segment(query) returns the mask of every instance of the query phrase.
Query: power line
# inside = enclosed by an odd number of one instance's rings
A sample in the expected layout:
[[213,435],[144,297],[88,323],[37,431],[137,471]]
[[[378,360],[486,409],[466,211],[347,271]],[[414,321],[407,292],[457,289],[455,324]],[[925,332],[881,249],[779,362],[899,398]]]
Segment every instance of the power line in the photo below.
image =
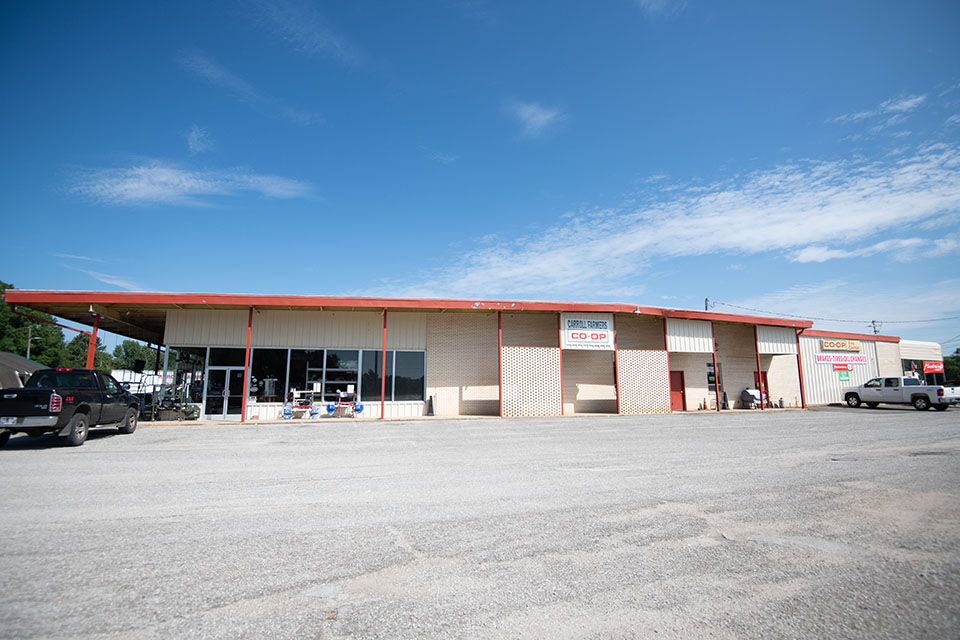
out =
[[[945,317],[928,319],[912,320],[890,320],[876,321],[885,324],[913,324],[937,322],[960,319],[960,315],[951,317]],[[801,319],[871,325],[875,320],[855,320],[794,315],[793,315],[788,317]],[[787,315],[767,310],[763,310],[736,305],[718,301],[714,301],[710,304],[720,305],[768,315],[779,316]]]

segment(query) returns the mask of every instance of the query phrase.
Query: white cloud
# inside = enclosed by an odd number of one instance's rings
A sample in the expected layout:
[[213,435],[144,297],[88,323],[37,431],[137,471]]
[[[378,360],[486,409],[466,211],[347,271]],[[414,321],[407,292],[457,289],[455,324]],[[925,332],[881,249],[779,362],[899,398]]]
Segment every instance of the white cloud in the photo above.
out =
[[922,258],[926,259],[936,257],[955,252],[960,248],[960,234],[950,234],[944,237],[931,240],[926,238],[917,237],[888,239],[868,246],[850,250],[832,249],[822,245],[812,245],[801,249],[793,253],[790,257],[791,261],[801,263],[815,262],[820,263],[833,259],[865,257],[883,253],[891,253],[893,258],[898,261],[907,262]]
[[198,206],[210,204],[213,197],[227,197],[249,192],[270,198],[288,199],[308,196],[313,191],[309,184],[289,178],[254,173],[241,169],[226,171],[193,171],[166,164],[160,161],[152,162],[126,168],[92,170],[80,176],[72,187],[74,193],[103,204],[124,205],[176,204]]
[[180,54],[179,61],[182,67],[189,71],[226,91],[238,100],[294,123],[306,126],[316,123],[321,119],[320,115],[312,111],[290,106],[278,100],[263,94],[243,78],[227,69],[201,52],[197,51],[187,51]]
[[[573,296],[612,299],[611,292],[629,287],[641,270],[653,260],[720,253],[745,254],[793,252],[793,259],[812,261],[903,249],[916,250],[915,239],[870,241],[871,237],[900,231],[908,224],[918,230],[935,221],[939,228],[955,225],[960,215],[960,148],[936,143],[880,163],[860,159],[830,162],[807,161],[760,171],[724,182],[701,186],[646,186],[646,205],[582,211],[550,228],[510,242],[492,242],[466,255],[460,263],[427,276],[421,284],[407,289],[405,295],[469,297],[498,295]],[[956,236],[952,236],[937,250],[956,251]]]
[[731,306],[719,302],[716,310],[738,312],[746,309],[779,316],[814,318],[816,329],[872,333],[871,320],[882,322],[881,333],[888,335],[903,335],[913,337],[925,332],[935,333],[952,321],[932,322],[910,322],[911,320],[924,321],[953,317],[960,313],[960,279],[946,279],[938,282],[932,281],[922,288],[912,285],[886,286],[882,292],[862,287],[862,283],[838,279],[794,287],[780,291],[734,301]]
[[348,63],[359,63],[362,57],[358,49],[343,36],[335,31],[313,5],[302,0],[274,0],[257,2],[257,5],[263,15],[267,17],[280,36],[297,50],[310,55],[327,54]]
[[78,260],[96,262],[103,262],[103,260],[99,258],[95,258],[86,256],[72,254],[54,253],[53,256],[66,259]]
[[133,281],[124,276],[103,273],[71,266],[67,265],[63,265],[70,269],[83,273],[100,282],[118,287],[130,291],[144,291],[145,289]]
[[654,17],[669,16],[677,14],[685,8],[686,4],[686,0],[635,0],[636,4],[650,17]]
[[520,123],[522,136],[533,137],[541,136],[554,126],[567,119],[567,116],[562,109],[545,107],[537,103],[513,101],[508,101],[505,105],[505,110]]
[[927,95],[913,95],[885,101],[873,109],[865,111],[841,115],[833,118],[833,121],[845,123],[849,122],[854,123],[878,117],[888,117],[883,126],[891,126],[902,121],[904,115],[917,109],[926,102]]
[[951,116],[946,120],[945,124],[950,125],[960,125],[960,114],[956,114]]
[[195,155],[215,149],[215,144],[207,131],[195,124],[194,124],[187,136],[187,143],[191,155]]

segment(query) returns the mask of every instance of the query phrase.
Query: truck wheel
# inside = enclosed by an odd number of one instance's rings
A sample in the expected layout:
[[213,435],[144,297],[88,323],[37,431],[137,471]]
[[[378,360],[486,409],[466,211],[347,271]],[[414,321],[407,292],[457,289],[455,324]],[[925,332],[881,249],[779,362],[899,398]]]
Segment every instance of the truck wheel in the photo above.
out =
[[945,411],[948,409],[948,405],[944,404],[937,404],[933,405],[934,409],[938,411]]
[[129,408],[126,413],[123,421],[118,429],[121,434],[131,434],[136,430],[138,422],[138,414],[136,410],[132,408]]
[[848,394],[845,399],[848,406],[852,408],[858,408],[861,403],[860,397],[855,394]]
[[864,403],[870,408],[873,409],[878,407],[879,403],[875,402],[868,402]]
[[916,410],[922,411],[926,411],[930,408],[930,404],[929,399],[925,396],[916,396],[913,400],[912,404]]
[[7,443],[10,437],[10,432],[8,431],[4,430],[0,432],[0,448],[4,447]]
[[79,446],[83,444],[87,438],[89,431],[88,419],[86,415],[82,413],[76,413],[70,421],[69,426],[69,432],[66,438],[66,442],[71,446]]

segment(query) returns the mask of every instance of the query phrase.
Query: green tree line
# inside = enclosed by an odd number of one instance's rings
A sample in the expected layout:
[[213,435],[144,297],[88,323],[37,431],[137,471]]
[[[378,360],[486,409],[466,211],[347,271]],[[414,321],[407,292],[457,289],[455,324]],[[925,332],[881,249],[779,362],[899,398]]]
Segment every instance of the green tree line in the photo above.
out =
[[[0,305],[0,350],[26,357],[28,335],[31,341],[30,359],[47,367],[75,367],[80,368],[85,367],[89,340],[87,335],[79,333],[66,342],[63,330],[56,326],[16,315],[6,303]],[[98,336],[94,359],[94,368],[108,372],[113,369],[133,369],[136,360],[145,360],[146,368],[152,370],[156,361],[157,351],[135,340],[125,339],[110,354]],[[53,321],[53,317],[45,313],[29,311],[30,315],[47,320]],[[0,293],[15,286],[0,280]]]

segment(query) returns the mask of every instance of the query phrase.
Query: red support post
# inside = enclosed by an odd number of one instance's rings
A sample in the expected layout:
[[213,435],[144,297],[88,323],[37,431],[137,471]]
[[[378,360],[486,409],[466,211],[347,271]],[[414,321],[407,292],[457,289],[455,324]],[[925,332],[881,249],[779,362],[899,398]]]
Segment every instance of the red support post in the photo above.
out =
[[563,389],[562,353],[562,337],[561,316],[560,312],[557,313],[558,335],[558,347],[560,355],[560,366],[559,364],[560,372],[560,400],[561,416],[565,415],[564,414]]
[[498,365],[499,387],[499,416],[503,418],[503,391],[502,348],[502,311],[497,311],[498,323]]
[[382,343],[381,381],[381,411],[380,420],[384,420],[385,406],[385,388],[386,366],[387,325],[387,309],[384,309],[383,314]]
[[615,387],[617,403],[617,411],[618,415],[621,414],[620,380],[620,376],[618,356],[616,323],[616,315],[613,313],[613,327],[614,349],[615,382]]
[[803,377],[802,361],[799,337],[803,330],[802,329],[796,332],[797,353],[798,371],[800,386],[801,400],[802,408],[806,409],[807,407],[805,399],[805,393]]
[[721,412],[720,395],[719,387],[720,385],[720,379],[719,370],[717,364],[716,347],[714,326],[714,322],[711,320],[711,337],[713,352],[713,361],[715,384],[716,408],[717,412]]
[[247,405],[249,393],[250,371],[250,351],[252,328],[252,321],[254,309],[251,305],[249,309],[245,356],[243,393],[242,404],[241,423],[245,422],[247,410]]
[[96,314],[94,319],[93,330],[89,335],[87,355],[85,368],[92,369],[94,365],[94,359],[96,348],[98,327],[99,323],[100,315]]
[[757,326],[754,325],[755,348],[758,382],[758,388],[760,392],[760,407],[761,411],[764,410],[764,395],[765,387],[764,389],[762,370],[760,364],[758,334]]

